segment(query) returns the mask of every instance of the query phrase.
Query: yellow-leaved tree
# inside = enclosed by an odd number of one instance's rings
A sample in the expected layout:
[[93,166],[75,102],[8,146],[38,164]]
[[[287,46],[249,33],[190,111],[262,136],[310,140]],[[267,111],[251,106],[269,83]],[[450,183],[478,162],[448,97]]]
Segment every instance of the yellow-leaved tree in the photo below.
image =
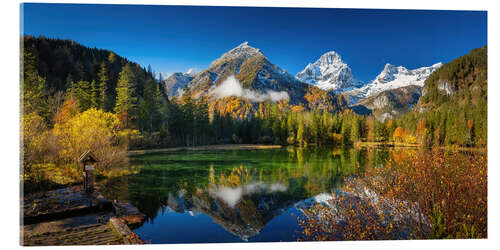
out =
[[104,171],[108,170],[113,166],[122,163],[125,158],[125,153],[127,148],[125,143],[119,137],[123,135],[121,124],[117,115],[92,108],[82,113],[77,114],[64,123],[56,123],[54,127],[54,132],[58,139],[61,146],[59,154],[60,159],[64,162],[72,164],[76,163],[79,156],[87,150],[91,150],[100,161],[98,167],[97,171]]
[[21,123],[22,127],[22,140],[23,149],[22,153],[23,159],[23,165],[25,174],[30,174],[34,165],[37,164],[43,163],[45,154],[47,150],[46,144],[47,132],[47,128],[42,117],[33,113],[23,115]]

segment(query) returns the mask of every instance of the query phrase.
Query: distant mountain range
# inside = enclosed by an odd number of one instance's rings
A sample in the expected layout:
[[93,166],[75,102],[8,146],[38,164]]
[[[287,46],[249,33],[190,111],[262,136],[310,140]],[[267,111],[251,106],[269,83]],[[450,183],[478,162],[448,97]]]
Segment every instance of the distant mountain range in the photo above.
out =
[[169,76],[164,82],[164,89],[168,96],[172,96],[181,95],[183,94],[183,89],[194,77],[196,75],[190,72],[183,73],[179,72],[176,72]]
[[349,104],[355,104],[365,98],[372,96],[387,90],[391,90],[412,85],[423,87],[425,81],[430,75],[433,72],[437,69],[442,66],[442,63],[437,63],[431,66],[418,68],[413,70],[409,70],[402,66],[395,66],[387,63],[381,73],[373,80],[364,85],[364,86],[346,91],[349,96]]
[[347,108],[347,104],[343,97],[332,92],[322,90],[315,86],[303,82],[291,75],[283,69],[269,61],[260,49],[255,48],[245,42],[223,54],[211,63],[209,67],[194,75],[190,75],[186,73],[176,73],[165,80],[165,88],[167,92],[177,96],[188,95],[194,98],[206,97],[212,102],[229,102],[236,98],[244,100],[246,106],[250,106],[248,112],[256,111],[254,103],[269,101],[287,101],[292,105],[314,108],[322,108],[332,112]]
[[[301,109],[320,109],[335,112],[351,108],[357,113],[366,114],[386,108],[370,103],[390,94],[390,100],[398,100],[397,107],[413,107],[415,94],[408,98],[405,91],[390,91],[415,85],[409,89],[411,93],[427,92],[422,88],[426,79],[437,69],[441,67],[442,63],[437,63],[432,66],[409,70],[402,66],[386,65],[380,74],[370,82],[357,81],[350,67],[337,52],[331,51],[321,55],[317,61],[310,63],[300,72],[294,76],[270,61],[260,49],[250,46],[247,41],[223,54],[212,62],[209,67],[199,72],[192,71],[174,73],[164,80],[163,87],[166,95],[171,98],[186,95],[196,98],[208,98],[211,108],[218,107],[226,112],[241,113],[236,116],[243,118],[256,111],[260,102],[269,101],[285,101]],[[107,94],[112,101],[116,96],[116,88],[121,68],[130,61],[110,51],[84,47],[69,40],[37,38],[26,36],[24,40],[25,46],[44,53],[38,55],[40,74],[46,78],[51,92],[63,91],[69,86],[67,82],[90,81],[97,78],[98,68],[105,62],[108,80]],[[143,76],[153,73],[134,62],[134,70],[138,71],[137,93],[142,94],[145,80]],[[451,93],[456,89],[447,82],[440,82],[437,87]],[[105,105],[107,111],[112,109],[115,102],[111,101]],[[375,103],[380,104],[385,103],[392,108],[392,101]],[[401,109],[398,113],[405,113]]]
[[[410,103],[397,103],[397,107],[407,107],[415,103],[414,94],[420,93],[425,81],[433,71],[441,67],[443,63],[437,63],[431,66],[409,70],[405,67],[386,64],[381,73],[369,82],[363,82],[355,79],[350,68],[334,50],[323,54],[315,63],[310,63],[294,77],[278,66],[270,62],[260,49],[255,48],[245,42],[228,51],[212,62],[208,68],[196,74],[190,73],[174,73],[165,80],[165,91],[170,96],[181,96],[186,92],[196,98],[203,96],[217,99],[232,96],[247,99],[251,102],[269,100],[274,101],[288,99],[293,105],[310,104],[311,100],[306,100],[305,96],[309,93],[326,93],[331,96],[341,95],[347,98],[349,106],[355,106],[368,97],[374,97],[382,93],[386,97],[390,92],[391,100],[410,101]],[[404,89],[410,90],[412,99],[408,97]],[[236,81],[227,81],[232,78]],[[374,105],[368,105],[368,109]],[[377,110],[383,108],[377,106]],[[397,91],[390,90],[402,89]]]
[[367,110],[380,120],[390,119],[405,113],[414,108],[422,95],[422,87],[415,85],[411,85],[394,89],[385,90],[377,94],[366,97],[352,107],[356,110],[360,110],[357,112],[361,114],[361,110]]
[[[271,109],[271,105],[265,101],[286,101],[273,107],[287,107],[295,113],[306,109],[333,112],[342,112],[347,109],[363,115],[373,114],[379,120],[395,118],[411,111],[424,112],[441,108],[446,110],[449,105],[454,107],[471,106],[468,101],[480,107],[486,106],[487,86],[487,47],[479,48],[444,65],[437,63],[431,66],[410,70],[402,66],[386,64],[382,71],[372,80],[364,83],[357,80],[351,69],[338,53],[331,51],[324,54],[315,62],[307,64],[304,70],[293,76],[269,60],[261,51],[245,42],[228,51],[212,62],[210,66],[198,73],[191,70],[185,73],[176,73],[169,76],[163,83],[165,97],[176,97],[188,95],[194,98],[206,98],[209,112],[217,111],[221,115],[229,115],[233,118],[242,120],[260,114],[262,110]],[[37,70],[46,83],[44,87],[52,101],[56,100],[73,86],[90,86],[92,82],[99,83],[102,78],[105,83],[105,99],[102,106],[105,111],[111,111],[116,105],[118,80],[124,67],[129,63],[135,76],[133,80],[134,96],[139,99],[150,98],[145,96],[147,83],[155,77],[151,67],[145,68],[109,50],[87,47],[70,40],[54,39],[42,37],[23,36],[23,45],[26,51],[35,54]],[[487,115],[481,113],[471,121],[469,126],[476,127],[476,120],[483,124],[483,117]],[[89,97],[81,94],[81,100]],[[486,135],[479,135],[482,139]]]

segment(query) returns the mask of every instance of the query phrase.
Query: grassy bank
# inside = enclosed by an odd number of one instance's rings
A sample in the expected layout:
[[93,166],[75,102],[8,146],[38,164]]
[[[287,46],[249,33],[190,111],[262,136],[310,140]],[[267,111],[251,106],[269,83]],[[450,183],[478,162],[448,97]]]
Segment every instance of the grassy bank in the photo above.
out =
[[140,150],[136,150],[128,151],[128,155],[130,156],[146,154],[153,153],[176,152],[181,151],[191,151],[214,150],[238,150],[261,149],[272,149],[281,148],[281,145],[272,145],[250,144],[224,144],[222,145],[209,145],[189,147],[179,147],[159,149]]

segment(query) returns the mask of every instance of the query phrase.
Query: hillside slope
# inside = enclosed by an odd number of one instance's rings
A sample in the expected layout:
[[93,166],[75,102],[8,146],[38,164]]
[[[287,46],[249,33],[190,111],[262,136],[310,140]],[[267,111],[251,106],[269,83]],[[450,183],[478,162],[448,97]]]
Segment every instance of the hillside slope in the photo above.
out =
[[107,106],[107,111],[113,108],[116,96],[116,88],[120,73],[125,65],[130,63],[137,77],[135,80],[136,96],[142,96],[146,80],[154,78],[152,70],[143,68],[138,64],[118,55],[112,51],[101,49],[87,47],[71,40],[55,39],[43,37],[24,36],[22,41],[24,50],[33,54],[36,60],[35,64],[41,77],[45,78],[47,83],[46,90],[51,97],[60,91],[65,92],[70,87],[72,81],[76,83],[84,81],[90,82],[99,80],[99,72],[104,64],[107,85],[106,90],[110,100]]
[[417,128],[406,126],[411,130],[416,130],[424,143],[428,145],[436,145],[473,146],[482,147],[487,146],[487,47],[473,49],[470,53],[453,60],[432,73],[426,81],[422,90],[422,96],[413,111],[404,116],[398,121],[401,125],[418,123]]
[[395,89],[387,90],[377,94],[364,99],[357,103],[355,106],[362,106],[372,111],[375,117],[380,120],[391,119],[399,116],[406,113],[414,107],[418,102],[421,95],[421,87],[416,85],[409,85],[411,86],[402,87]]

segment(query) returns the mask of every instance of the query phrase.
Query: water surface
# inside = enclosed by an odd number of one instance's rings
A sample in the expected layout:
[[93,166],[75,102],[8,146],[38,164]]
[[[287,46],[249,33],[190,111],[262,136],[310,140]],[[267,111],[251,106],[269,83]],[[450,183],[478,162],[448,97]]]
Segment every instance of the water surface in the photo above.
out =
[[208,151],[192,151],[150,154],[132,158],[130,164],[131,174],[123,176],[110,178],[103,183],[106,187],[105,196],[109,198],[129,201],[147,215],[147,221],[134,231],[144,240],[151,243],[195,243],[261,241],[295,241],[298,236],[297,216],[301,216],[304,207],[341,186],[345,176],[355,176],[364,170],[367,165],[383,165],[390,155],[387,149],[368,150],[346,149],[302,149],[289,147],[280,149]]

